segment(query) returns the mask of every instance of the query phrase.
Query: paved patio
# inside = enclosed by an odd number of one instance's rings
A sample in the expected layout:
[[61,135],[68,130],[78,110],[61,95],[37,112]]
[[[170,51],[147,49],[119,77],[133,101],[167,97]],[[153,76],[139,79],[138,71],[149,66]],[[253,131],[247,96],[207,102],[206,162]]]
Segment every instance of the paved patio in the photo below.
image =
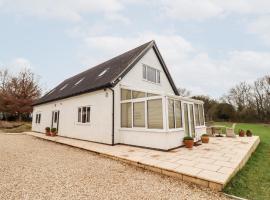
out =
[[142,148],[128,146],[126,145],[117,145],[113,146],[61,137],[48,137],[41,133],[27,132],[26,134],[36,137],[84,149],[118,160],[150,170],[167,175],[176,177],[185,181],[191,182],[220,191],[229,181],[245,164],[260,142],[259,136],[248,137],[226,138],[220,138],[210,137],[210,143],[197,146],[191,150],[184,148],[179,148],[168,152],[164,152]]

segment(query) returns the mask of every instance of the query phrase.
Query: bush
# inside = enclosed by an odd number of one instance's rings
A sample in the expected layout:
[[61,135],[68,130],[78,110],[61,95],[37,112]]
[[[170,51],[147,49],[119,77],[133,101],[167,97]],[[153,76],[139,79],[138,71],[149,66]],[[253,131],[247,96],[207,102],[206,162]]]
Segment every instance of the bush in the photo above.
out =
[[57,129],[56,128],[52,128],[51,131],[51,132],[56,133],[57,131]]
[[190,136],[185,136],[183,139],[184,141],[187,140],[195,140]]
[[50,130],[50,127],[47,127],[45,128],[46,132],[50,132],[51,128]]

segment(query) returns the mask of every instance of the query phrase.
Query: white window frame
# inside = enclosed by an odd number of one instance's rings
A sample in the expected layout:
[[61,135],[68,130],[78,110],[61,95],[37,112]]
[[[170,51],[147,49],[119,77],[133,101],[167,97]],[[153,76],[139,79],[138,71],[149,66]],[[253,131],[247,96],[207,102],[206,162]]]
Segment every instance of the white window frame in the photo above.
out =
[[[85,106],[81,106],[77,107],[76,112],[76,123],[80,125],[89,125],[91,122],[91,112],[92,108],[91,107],[93,106],[87,105]],[[86,122],[82,122],[83,112],[83,108],[85,107],[86,109]],[[87,112],[87,108],[91,109],[89,111],[89,120],[87,123],[87,115],[88,117]],[[81,112],[80,117],[81,121],[79,122],[78,118],[79,114],[79,109],[81,109]]]
[[[155,96],[147,97],[147,93],[156,93],[154,92],[149,92],[141,90],[135,89],[133,89],[122,87],[120,89],[120,95],[121,93],[121,89],[126,89],[131,90],[131,94],[132,92],[132,90],[146,93],[146,95],[145,97],[125,100],[121,100],[121,94],[120,97],[120,108],[122,103],[131,103],[131,127],[121,127],[121,120],[120,123],[120,130],[144,131],[149,132],[164,132],[164,130],[166,130],[165,124],[166,120],[164,112],[164,109],[162,109],[162,113],[163,113],[162,117],[163,121],[163,128],[161,129],[156,129],[148,128],[148,115],[147,117],[148,110],[147,101],[150,100],[161,99],[162,103],[162,107],[164,108],[164,103],[165,97],[161,95],[159,96]],[[145,127],[135,127],[134,124],[134,117],[133,119],[134,112],[133,114],[134,109],[133,104],[137,102],[144,102],[145,104]],[[120,113],[121,115],[121,112]]]
[[[145,64],[143,64],[142,69],[142,76],[143,80],[148,82],[160,85],[161,83],[161,71],[155,68]],[[151,81],[147,79],[148,75],[147,77],[148,73],[148,68],[150,68],[154,70],[155,70],[155,82]],[[144,75],[144,68],[145,70],[145,78]],[[159,83],[158,81],[159,79]]]
[[[183,113],[183,107],[182,103],[183,103],[181,100],[168,97],[166,99],[166,104],[167,108],[166,106],[167,113],[168,111],[166,118],[167,116],[167,123],[168,131],[171,132],[176,131],[180,131],[184,130]],[[176,128],[176,120],[175,111],[176,113],[175,107],[175,103],[176,101],[180,101],[181,111],[181,121],[182,127],[178,128]],[[168,102],[169,100],[173,100],[174,110],[173,109],[174,115],[174,128],[169,128],[169,121],[168,117],[169,115]]]

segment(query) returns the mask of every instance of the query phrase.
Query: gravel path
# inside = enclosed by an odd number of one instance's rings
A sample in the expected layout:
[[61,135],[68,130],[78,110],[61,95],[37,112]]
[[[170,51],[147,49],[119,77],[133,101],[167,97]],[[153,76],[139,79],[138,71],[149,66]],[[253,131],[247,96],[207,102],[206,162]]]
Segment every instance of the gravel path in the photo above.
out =
[[219,193],[184,182],[176,179],[151,172],[113,160],[105,158],[87,151],[38,139],[25,135],[7,135],[0,132],[0,200],[11,199],[90,199],[190,199],[211,199],[215,200],[228,198]]

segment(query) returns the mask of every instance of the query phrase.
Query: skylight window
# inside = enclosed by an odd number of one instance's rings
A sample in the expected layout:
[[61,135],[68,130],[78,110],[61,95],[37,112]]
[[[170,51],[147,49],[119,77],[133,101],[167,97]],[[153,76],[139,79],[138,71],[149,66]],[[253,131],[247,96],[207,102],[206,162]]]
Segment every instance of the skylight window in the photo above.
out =
[[54,89],[50,91],[45,95],[48,95],[54,92],[56,90]]
[[98,77],[100,77],[104,75],[108,70],[110,68],[108,68],[106,69],[99,74]]
[[60,87],[60,91],[64,90],[68,85],[69,84],[65,84],[61,89]]
[[85,78],[84,76],[83,78],[82,78],[74,84],[76,86],[82,82]]

